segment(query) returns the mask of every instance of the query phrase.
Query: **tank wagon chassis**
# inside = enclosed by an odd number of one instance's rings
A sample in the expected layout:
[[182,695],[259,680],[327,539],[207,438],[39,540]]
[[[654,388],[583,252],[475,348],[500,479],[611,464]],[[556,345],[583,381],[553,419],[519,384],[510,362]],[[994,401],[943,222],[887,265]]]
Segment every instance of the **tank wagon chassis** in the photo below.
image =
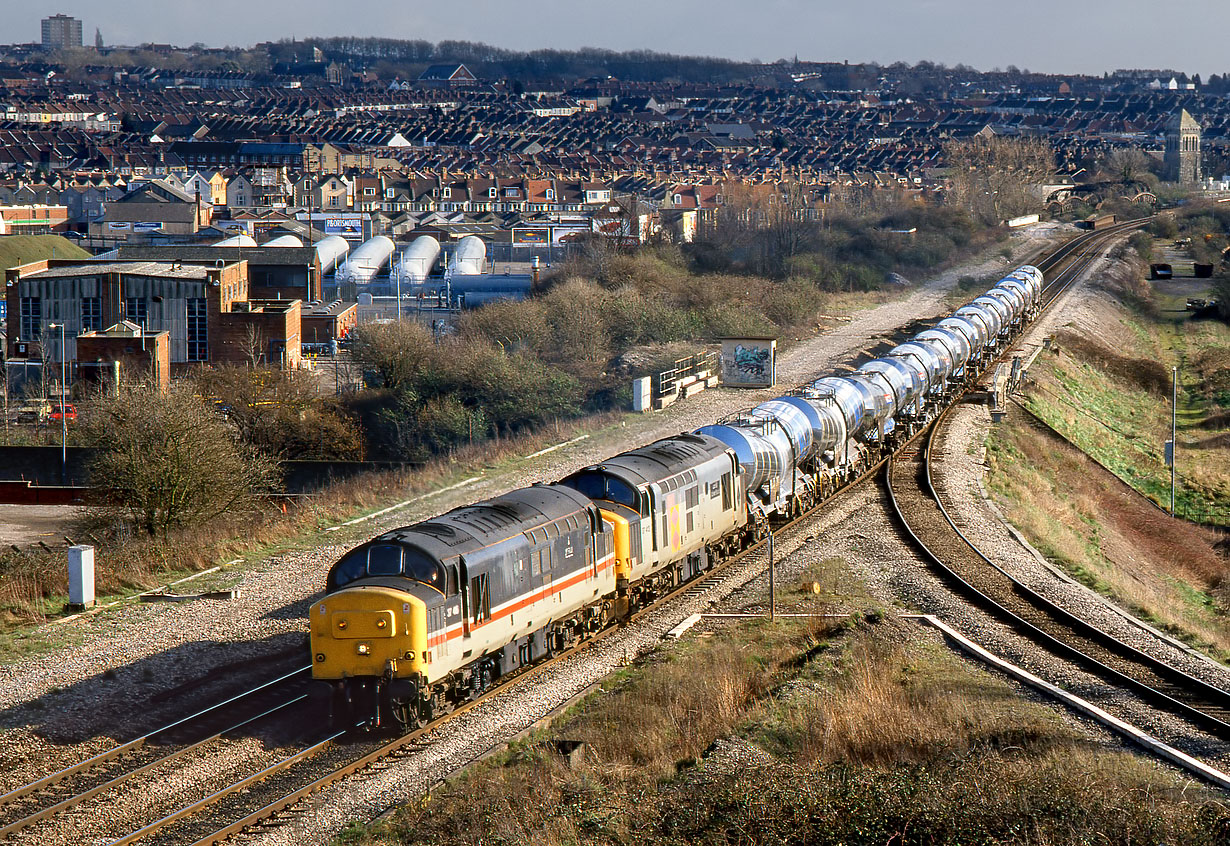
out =
[[[324,597],[313,604],[310,623],[314,678],[328,683],[334,723],[344,726],[389,724],[415,730],[479,698],[497,683],[578,647],[755,546],[772,531],[811,513],[834,495],[867,478],[970,387],[1036,317],[1042,308],[1043,273],[1026,265],[937,324],[848,375],[824,377],[718,423],[620,454],[549,485],[537,484],[383,534],[346,554],[330,571]],[[1119,227],[1071,241],[1047,260],[1052,267],[1086,241],[1118,233]]]

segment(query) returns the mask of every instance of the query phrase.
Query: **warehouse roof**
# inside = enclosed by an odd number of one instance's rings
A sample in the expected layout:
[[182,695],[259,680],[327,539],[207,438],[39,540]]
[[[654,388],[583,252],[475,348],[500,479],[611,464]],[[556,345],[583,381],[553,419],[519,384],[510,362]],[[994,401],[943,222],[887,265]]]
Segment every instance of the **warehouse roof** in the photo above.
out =
[[155,276],[204,280],[208,278],[208,267],[168,262],[142,261],[129,262],[107,262],[87,263],[54,267],[24,276],[22,281],[31,279],[91,276],[114,273],[133,275]]

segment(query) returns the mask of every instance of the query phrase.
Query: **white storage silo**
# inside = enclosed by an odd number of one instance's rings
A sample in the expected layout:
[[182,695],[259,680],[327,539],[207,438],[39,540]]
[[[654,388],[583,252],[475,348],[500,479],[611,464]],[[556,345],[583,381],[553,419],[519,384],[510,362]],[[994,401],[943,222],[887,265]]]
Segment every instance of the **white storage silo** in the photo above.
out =
[[338,281],[359,284],[369,284],[378,274],[380,270],[389,260],[395,249],[394,241],[385,236],[377,235],[350,253],[344,265],[338,270],[336,277]]
[[337,235],[329,235],[316,242],[314,246],[321,265],[321,273],[326,274],[332,271],[341,259],[345,257],[350,249],[350,243],[344,238]]
[[440,243],[432,236],[424,235],[416,239],[402,254],[398,262],[397,271],[401,282],[409,284],[421,284],[430,274],[440,253]]
[[459,241],[448,266],[448,273],[453,276],[472,276],[481,275],[485,272],[486,254],[486,245],[479,237],[471,235],[463,238]]

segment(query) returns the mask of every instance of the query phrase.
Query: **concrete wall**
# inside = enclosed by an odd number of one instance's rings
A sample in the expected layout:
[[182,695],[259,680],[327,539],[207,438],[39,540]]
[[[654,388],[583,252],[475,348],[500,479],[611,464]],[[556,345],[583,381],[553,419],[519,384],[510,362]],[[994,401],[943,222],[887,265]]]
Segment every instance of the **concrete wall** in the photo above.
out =
[[[350,478],[366,472],[406,469],[415,465],[391,462],[335,461],[286,461],[281,464],[284,480],[284,493],[300,494],[316,492],[332,481]],[[0,446],[0,482],[32,483],[39,486],[52,487],[60,486],[61,450],[59,446],[36,447],[18,446]],[[96,451],[91,448],[69,447],[67,485],[81,487],[89,485],[88,465]],[[0,502],[5,502],[2,495],[22,488],[21,484],[15,486],[0,486]],[[31,502],[35,500],[23,498],[18,502]]]

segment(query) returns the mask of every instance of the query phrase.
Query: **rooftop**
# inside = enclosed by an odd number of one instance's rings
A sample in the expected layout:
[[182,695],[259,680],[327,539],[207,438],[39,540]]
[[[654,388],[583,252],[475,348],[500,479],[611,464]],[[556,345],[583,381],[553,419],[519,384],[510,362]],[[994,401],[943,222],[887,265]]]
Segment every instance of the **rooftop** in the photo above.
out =
[[120,273],[130,275],[142,275],[199,280],[205,281],[208,277],[208,268],[169,262],[142,261],[118,262],[114,260],[59,266],[30,274],[23,279],[59,278],[93,276],[112,273]]

